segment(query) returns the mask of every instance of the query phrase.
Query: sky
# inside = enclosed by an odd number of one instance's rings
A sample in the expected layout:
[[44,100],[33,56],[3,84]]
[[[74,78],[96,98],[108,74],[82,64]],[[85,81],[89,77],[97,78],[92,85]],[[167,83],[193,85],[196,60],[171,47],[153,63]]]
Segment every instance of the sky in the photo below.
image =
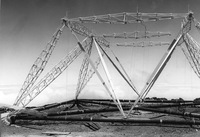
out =
[[[190,10],[193,11],[196,19],[200,20],[199,0],[122,0],[35,0],[1,0],[0,17],[0,103],[9,104],[13,104],[16,97],[32,65],[41,52],[49,41],[56,30],[61,24],[61,18],[65,17],[72,18],[107,14],[125,12],[136,12],[138,7],[139,12],[150,13],[186,13]],[[160,97],[173,98],[194,99],[200,97],[199,88],[200,81],[191,68],[180,47],[177,47],[171,59],[165,68],[148,95],[151,97],[155,96]],[[129,47],[117,47],[116,43],[129,41],[130,42],[135,40],[126,40],[108,39],[111,43],[111,48],[118,57],[140,93],[145,83],[167,49],[167,46],[159,47],[135,48]],[[64,73],[42,92],[30,105],[39,105],[73,99],[75,96],[77,80],[82,60],[84,56],[80,54],[80,57],[71,64]],[[66,55],[76,46],[76,41],[67,28],[65,28],[61,37],[44,71],[39,79],[43,76]],[[154,31],[169,32],[173,35],[169,37],[162,37],[145,40],[146,41],[161,41],[171,43],[178,33],[180,29],[182,19],[170,20],[154,22],[149,22],[145,23],[148,31]],[[144,31],[144,26],[140,24],[117,25],[103,24],[83,24],[98,35],[125,32]],[[114,86],[115,92],[119,98],[135,99],[136,95],[119,75],[105,57]],[[97,76],[95,75],[81,93],[79,98],[109,98],[108,94],[100,82]],[[199,33],[192,29],[190,33],[199,43]],[[106,82],[105,74],[103,70],[101,65],[99,70]],[[97,53],[93,47],[93,53],[92,60],[94,60]],[[136,41],[143,41],[141,39]]]

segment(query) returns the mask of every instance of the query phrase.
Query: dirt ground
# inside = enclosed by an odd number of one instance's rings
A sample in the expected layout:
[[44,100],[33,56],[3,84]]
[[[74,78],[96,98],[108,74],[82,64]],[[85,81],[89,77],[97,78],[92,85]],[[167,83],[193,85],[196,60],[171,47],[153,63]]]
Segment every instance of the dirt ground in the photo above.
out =
[[101,123],[99,124],[101,128],[97,131],[93,131],[90,129],[86,127],[81,123],[70,123],[66,124],[59,124],[37,125],[24,125],[20,127],[2,125],[2,137],[34,137],[39,136],[37,137],[48,136],[42,133],[45,132],[50,131],[69,132],[69,134],[67,135],[55,135],[53,136],[72,137],[133,137],[131,136],[138,137],[199,137],[200,135],[200,131],[197,129],[193,128],[189,126],[185,126],[155,125],[146,125],[142,124],[138,125],[137,124],[133,125],[111,124],[113,123]]
[[[200,128],[197,126],[193,127],[188,125],[172,125],[150,124],[142,124],[112,123],[95,123],[99,128],[98,130],[94,131],[86,126],[85,127],[85,122],[56,122],[36,121],[21,121],[17,123],[15,124],[17,125],[8,126],[4,124],[2,124],[1,131],[2,136],[0,137],[44,137],[49,136],[43,133],[49,131],[53,132],[54,131],[56,132],[69,133],[65,135],[52,135],[50,136],[57,137],[199,137],[200,135]],[[164,119],[169,116],[165,116]],[[175,120],[178,117],[174,117]]]
[[[51,136],[56,137],[200,137],[200,126],[180,125],[151,124],[137,123],[116,123],[106,122],[108,123],[102,122],[80,122],[74,121],[76,122],[67,121],[63,122],[49,121],[41,121],[19,120],[13,125],[9,126],[2,123],[1,130],[1,137],[46,137],[50,135],[44,134],[44,132],[61,132],[58,134],[51,134]],[[181,116],[170,115],[166,114],[157,113],[141,111],[135,111],[135,113],[132,113],[130,117],[136,119],[149,119],[176,120],[185,120],[185,118]],[[89,116],[100,118],[119,118],[123,116],[118,112],[110,112],[106,113],[97,113],[84,115],[84,116],[91,117]],[[188,110],[186,111],[193,112],[194,110]],[[65,135],[61,135],[60,133],[66,133]],[[199,108],[195,108],[195,110],[199,110]],[[53,112],[57,112],[57,110],[53,110]],[[78,115],[78,117],[83,116],[83,115]],[[191,120],[193,119],[188,119]]]

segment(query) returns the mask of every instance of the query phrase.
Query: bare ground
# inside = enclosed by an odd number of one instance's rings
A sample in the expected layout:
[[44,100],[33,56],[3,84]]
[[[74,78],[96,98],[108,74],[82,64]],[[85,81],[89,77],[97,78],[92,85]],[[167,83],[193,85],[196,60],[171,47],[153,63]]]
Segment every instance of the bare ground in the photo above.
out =
[[[39,137],[48,136],[42,133],[49,131],[64,132],[69,132],[69,134],[67,135],[54,135],[52,136],[63,137],[199,137],[200,135],[200,128],[197,126],[193,127],[188,125],[172,125],[150,124],[142,124],[112,123],[95,123],[99,126],[99,130],[95,131],[91,130],[90,128],[86,127],[84,122],[63,122],[31,121],[20,121],[15,124],[17,125],[8,126],[4,124],[3,123],[1,128],[2,132],[2,137]],[[164,116],[161,118],[166,119],[181,119],[178,117],[168,116]]]
[[[91,125],[97,125],[98,129],[93,130],[87,126],[88,122],[73,122],[67,121],[63,122],[47,121],[27,121],[16,121],[15,125],[8,126],[2,123],[1,130],[1,137],[46,137],[47,135],[42,133],[49,131],[54,132],[60,132],[64,133],[69,132],[69,135],[51,135],[57,137],[200,137],[200,126],[180,125],[172,125],[156,124],[130,123],[132,124],[124,123],[116,123],[90,122]],[[131,115],[132,118],[151,119],[174,120],[184,120],[183,116],[176,116],[165,114],[141,111],[137,114],[135,113]],[[117,112],[110,112],[104,113],[87,114],[87,116],[101,117],[120,118],[121,114]],[[199,108],[194,108],[191,110],[186,111],[193,112],[199,113]],[[57,112],[57,109],[53,109],[52,112]]]

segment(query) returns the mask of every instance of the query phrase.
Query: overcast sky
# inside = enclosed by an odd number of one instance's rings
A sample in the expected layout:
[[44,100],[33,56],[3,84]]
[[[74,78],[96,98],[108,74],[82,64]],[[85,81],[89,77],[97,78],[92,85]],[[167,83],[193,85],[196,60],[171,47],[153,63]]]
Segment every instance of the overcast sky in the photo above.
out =
[[[200,20],[199,0],[1,0],[0,19],[0,80],[0,103],[13,103],[32,65],[42,50],[50,40],[53,34],[61,24],[61,19],[67,15],[70,18],[98,15],[125,12],[135,12],[138,6],[139,12],[152,13],[187,13],[189,9],[193,11],[196,19]],[[200,97],[199,88],[200,81],[191,68],[180,47],[177,47],[171,59],[153,87],[149,94],[150,97],[154,96],[170,98],[177,98],[181,97],[185,99],[192,99]],[[155,47],[141,48],[119,47],[115,46],[117,42],[125,42],[125,40],[118,40],[108,39],[111,43],[111,47],[124,66],[138,90],[140,92],[150,75],[165,52],[168,47]],[[74,98],[79,71],[83,57],[82,54],[73,64],[40,95],[33,101],[32,105],[38,105],[58,101],[62,101]],[[42,75],[43,76],[61,59],[76,46],[76,41],[67,28],[65,28],[56,48]],[[173,36],[148,39],[148,41],[161,41],[170,43],[177,35],[180,28],[182,19],[145,23],[148,31],[153,31],[170,32]],[[140,24],[119,25],[99,24],[83,24],[97,34],[107,34],[125,32],[144,31],[144,27]],[[121,98],[135,99],[136,96],[124,81],[117,73],[106,59],[115,88],[117,95]],[[80,96],[82,98],[87,97],[94,98],[110,98],[96,76],[93,77]],[[199,34],[193,29],[190,34],[199,42]],[[102,73],[104,79],[106,74]],[[143,41],[141,39],[136,41]],[[130,42],[135,40],[128,40]],[[93,52],[96,53],[95,48]]]

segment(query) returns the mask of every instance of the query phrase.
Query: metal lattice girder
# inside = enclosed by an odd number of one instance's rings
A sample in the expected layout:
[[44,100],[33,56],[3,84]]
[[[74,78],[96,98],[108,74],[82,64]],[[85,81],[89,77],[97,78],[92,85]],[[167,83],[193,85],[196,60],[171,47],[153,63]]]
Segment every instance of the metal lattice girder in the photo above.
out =
[[187,16],[187,17],[184,18],[182,24],[181,29],[177,38],[173,40],[171,45],[169,46],[168,50],[161,60],[160,61],[156,68],[152,74],[147,82],[146,90],[142,98],[145,98],[149,92],[151,88],[159,76],[166,65],[166,64],[169,60],[172,54],[176,47],[177,46],[181,45],[184,41],[183,38],[191,29],[191,25],[193,20],[194,21],[193,13],[191,12],[189,12]]
[[133,47],[145,47],[160,46],[168,46],[171,44],[167,42],[155,42],[149,41],[151,42],[135,42],[129,43],[119,44],[115,44],[118,46]]
[[[89,66],[89,62],[87,58],[85,56],[84,58],[80,69],[78,82],[76,92],[76,99],[77,99],[83,87],[84,82],[88,71]],[[87,46],[89,47],[85,49],[87,54],[90,56],[91,54],[92,46],[93,42],[92,41],[90,46]]]
[[[126,77],[122,72],[113,61],[103,48],[99,45],[98,45],[101,50],[102,52],[103,50],[103,52],[114,67],[122,77],[133,90],[138,96],[140,94],[138,93],[136,88],[131,81],[129,77],[125,71],[125,68],[124,70],[122,66],[122,68],[124,72],[126,75]],[[119,62],[118,58],[116,58],[120,65],[121,67],[121,63]],[[114,56],[114,53],[113,54]]]
[[79,23],[74,21],[69,21],[69,20],[65,18],[61,19],[63,20],[64,23],[65,21],[65,25],[69,28],[70,28],[71,31],[73,31],[78,34],[85,37],[91,37],[92,33],[92,31],[91,31],[86,27]]
[[[196,75],[200,78],[200,74],[198,69],[200,69],[196,66],[195,62],[191,56],[192,56],[190,52],[187,50],[189,49],[185,49],[182,45],[182,50],[184,54],[186,57],[186,58],[188,61],[191,67],[194,71]],[[187,46],[185,47],[187,48]]]
[[184,41],[187,49],[186,51],[183,47],[182,49],[191,66],[194,71],[197,75],[199,78],[200,76],[200,54],[199,56],[200,50],[200,45],[188,34],[187,33],[184,37]]
[[127,116],[129,116],[133,109],[135,108],[139,101],[147,95],[154,84],[158,78],[165,67],[171,56],[176,47],[179,43],[179,42],[182,38],[191,28],[191,23],[193,19],[193,13],[189,13],[186,19],[187,19],[186,22],[183,23],[181,30],[179,34],[176,39],[174,39],[164,55],[160,61],[157,66],[154,70],[150,77],[146,83],[140,94],[140,96],[136,99],[129,112]]
[[173,19],[186,17],[188,15],[185,13],[175,13],[177,14],[171,13],[142,13],[138,12],[136,13],[125,12],[121,13],[111,14],[101,15],[85,17],[82,17],[70,19],[70,21],[74,21],[82,23],[102,23],[117,24],[121,24],[138,23],[152,21],[157,21],[162,20]]
[[[119,110],[125,118],[125,115],[121,105],[118,98],[117,99],[115,95],[112,95],[115,93],[110,91],[110,90],[106,84],[105,83],[105,82],[98,71],[97,71],[93,62],[90,58],[90,57],[87,53],[82,45],[79,41],[78,36],[77,38],[76,33],[72,30],[73,29],[69,27],[69,28],[71,31],[73,36],[74,36],[77,41],[77,43],[81,49],[85,54],[85,56],[94,70],[98,77],[101,82],[106,89],[113,100],[119,109]],[[103,60],[102,61],[102,56],[101,52],[100,54],[98,49],[97,46],[95,39],[94,40],[94,42],[96,46],[97,50],[99,54],[100,59],[101,59],[102,62]],[[110,84],[110,80],[108,78],[108,80]],[[93,39],[94,37],[89,37]],[[104,62],[101,63],[105,64]],[[104,64],[103,66],[105,66]],[[112,90],[113,91],[113,87]]]
[[129,32],[119,33],[107,34],[103,34],[103,37],[106,38],[120,38],[129,39],[127,38],[132,39],[136,39],[147,38],[158,37],[165,36],[169,36],[172,34],[168,32],[152,32],[146,31],[142,32],[138,31],[133,31],[135,32]]
[[[77,40],[79,45],[80,45],[78,38],[76,35],[77,34],[85,34],[87,35],[83,35],[81,36],[85,36],[90,38],[95,37],[96,41],[102,46],[106,47],[110,47],[109,46],[110,43],[102,37],[100,36],[94,36],[94,34],[88,33],[87,32],[89,31],[86,27],[81,24],[80,23],[67,20],[66,19],[66,24],[74,36]],[[88,66],[90,64],[86,63],[88,62],[88,58],[89,54],[86,53],[85,60],[83,63],[82,67],[80,71],[79,80],[77,90],[76,98],[77,98],[79,94],[89,80],[90,78],[85,81],[87,82],[84,82],[86,77]],[[92,69],[96,69],[96,66],[92,66],[95,67]],[[85,49],[81,49],[84,51],[85,53]],[[90,75],[92,78],[93,72],[92,75]],[[84,73],[81,72],[84,71]],[[77,30],[78,28],[78,32]],[[80,47],[82,47],[81,45]],[[87,68],[84,68],[85,67]],[[82,79],[84,80],[81,80]]]
[[98,41],[98,44],[105,47],[109,47],[110,46],[110,42],[107,41],[104,37],[98,36],[94,36],[96,41],[97,43]]
[[[63,59],[54,67],[52,68],[50,72],[45,75],[32,89],[21,97],[19,101],[23,106],[25,106],[27,105],[38,95],[51,83],[69,66],[82,52],[82,51],[79,46],[76,46],[75,49],[68,53],[68,55]],[[83,39],[83,44],[86,49],[91,43],[91,40],[89,39],[85,39],[84,41]]]
[[94,45],[95,45],[98,52],[99,56],[101,60],[102,65],[105,72],[106,76],[108,80],[108,82],[110,86],[111,90],[107,90],[109,93],[112,98],[113,96],[113,100],[117,106],[122,115],[125,117],[125,114],[122,107],[120,102],[116,94],[115,95],[114,86],[111,80],[111,77],[106,64],[104,60],[101,52],[100,51],[99,45],[100,46],[96,41],[94,38]]
[[181,31],[180,33],[184,34],[188,33],[191,29],[191,25],[192,21],[194,21],[193,13],[191,12],[189,12],[187,17],[184,18],[182,22]]
[[63,20],[65,23],[65,24],[69,29],[75,33],[85,37],[89,37],[95,36],[95,40],[96,39],[97,42],[104,46],[109,47],[110,44],[107,40],[100,36],[96,36],[94,35],[96,34],[91,33],[93,32],[88,29],[88,28],[77,22],[68,20],[68,19],[63,18]]
[[20,98],[30,90],[33,85],[44,69],[54,49],[58,40],[59,39],[65,25],[66,24],[62,24],[62,25],[54,34],[51,40],[47,45],[42,51],[40,55],[36,60],[32,66],[26,79],[20,90],[20,91],[14,103],[14,105],[16,105],[18,106],[20,102]]
[[186,41],[187,45],[186,43],[188,50],[193,56],[192,56],[196,61],[197,64],[200,65],[200,61],[199,63],[200,59],[200,53],[199,55],[200,51],[200,45],[188,34],[186,34],[184,38],[186,38],[185,43]]
[[[91,67],[88,71],[84,81],[83,80],[83,84],[80,90],[82,90],[86,85],[95,73],[95,70]],[[94,64],[95,68],[96,69],[97,69],[100,63],[100,57],[98,57]],[[103,57],[103,54],[102,55]]]

